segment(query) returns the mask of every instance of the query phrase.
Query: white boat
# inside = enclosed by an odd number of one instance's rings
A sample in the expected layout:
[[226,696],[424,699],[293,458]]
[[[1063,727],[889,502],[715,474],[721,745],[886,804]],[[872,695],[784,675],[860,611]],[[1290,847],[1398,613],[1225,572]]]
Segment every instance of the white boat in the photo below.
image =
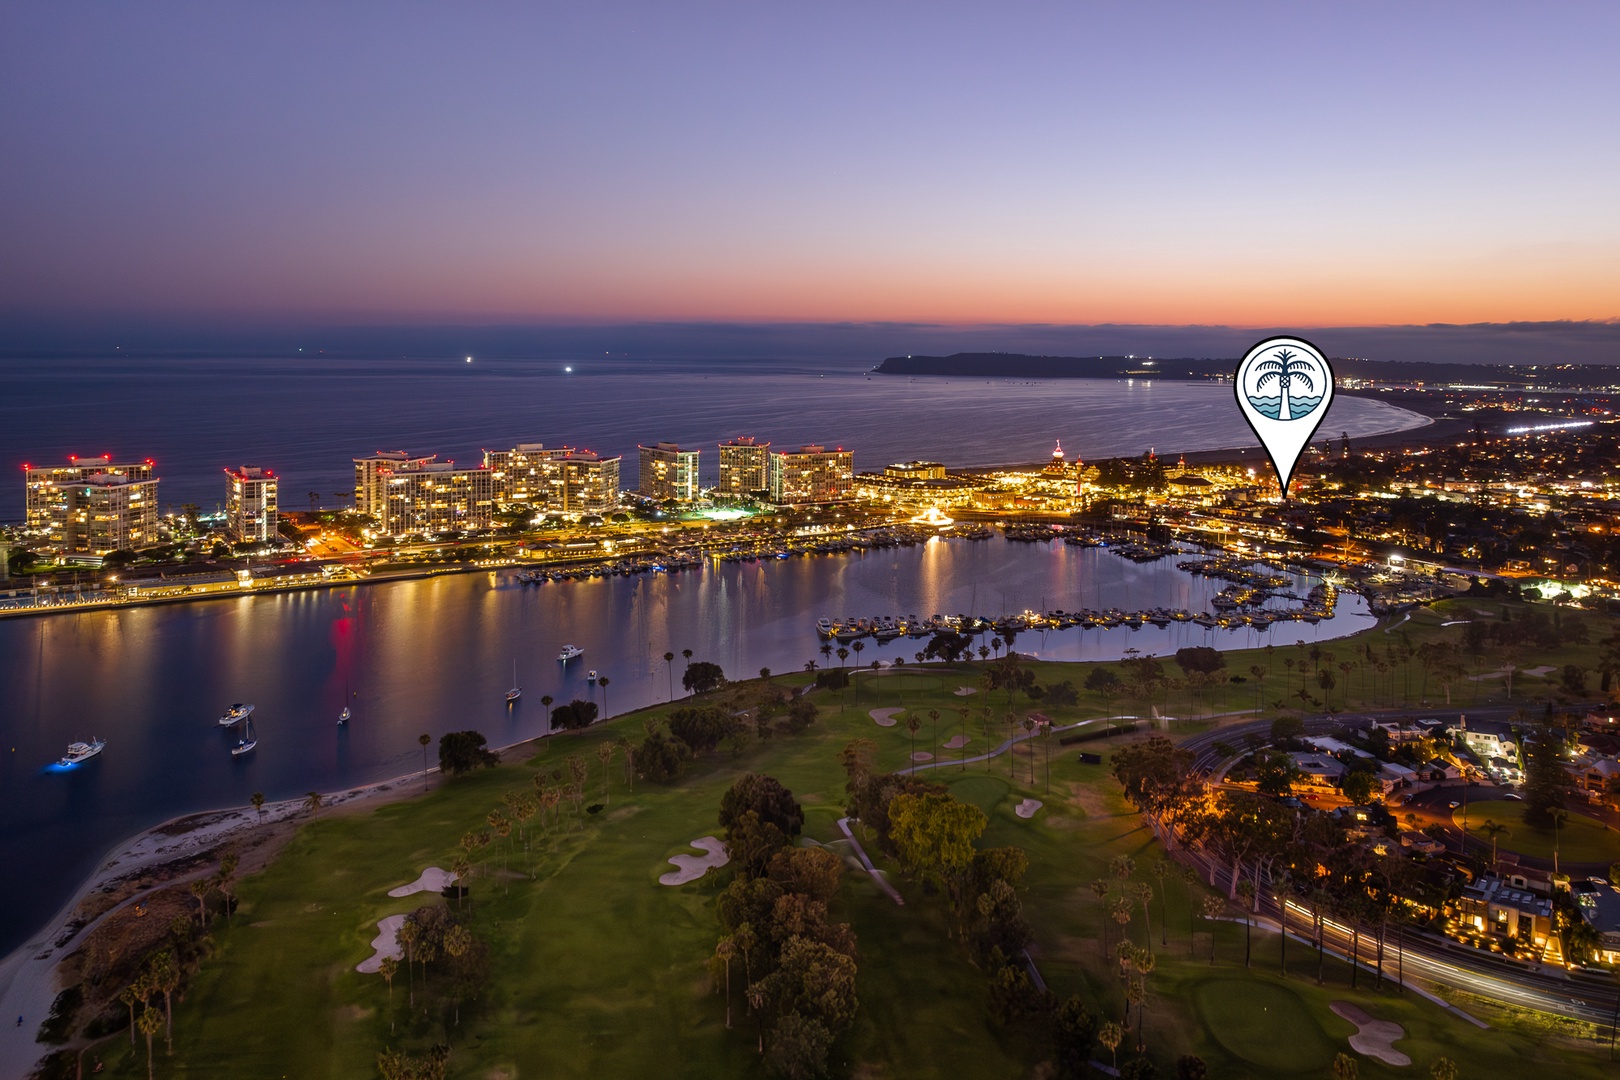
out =
[[598,680],[598,672],[594,669],[590,669],[587,674],[587,679],[589,683],[596,683]]
[[345,704],[341,711],[337,722],[339,726],[345,725],[352,717],[352,712],[348,703],[352,696],[346,680],[345,687]]
[[522,690],[517,684],[517,667],[515,659],[514,661],[514,670],[513,687],[506,692],[505,701],[510,704],[518,700],[521,696]]
[[583,655],[584,650],[572,644],[565,644],[559,653],[557,659],[561,662],[565,663]]
[[105,741],[93,738],[90,743],[76,742],[70,743],[65,756],[57,761],[59,766],[73,766],[97,755],[105,748]]
[[338,720],[338,725],[345,725],[351,719],[352,715],[350,708],[346,705],[341,711]]
[[818,634],[824,638],[831,638],[834,634],[834,625],[830,619],[824,617],[818,620],[817,627]]
[[230,706],[225,714],[219,718],[218,724],[223,727],[233,726],[248,718],[254,710],[255,706],[251,704],[237,703]]
[[251,721],[247,721],[241,737],[231,749],[231,756],[236,757],[244,755],[254,750],[258,740],[252,728]]

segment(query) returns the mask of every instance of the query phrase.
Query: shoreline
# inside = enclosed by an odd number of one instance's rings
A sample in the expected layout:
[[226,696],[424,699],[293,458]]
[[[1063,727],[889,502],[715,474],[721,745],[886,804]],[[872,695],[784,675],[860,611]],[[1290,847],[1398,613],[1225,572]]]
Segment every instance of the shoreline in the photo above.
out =
[[[255,850],[269,849],[266,865],[308,816],[302,796],[266,804],[259,815],[250,805],[210,809],[177,815],[114,843],[59,911],[0,960],[0,1015],[23,1017],[23,1026],[0,1025],[0,1080],[25,1080],[37,1061],[55,1048],[35,1039],[58,993],[57,972],[105,919],[147,895],[197,877],[195,861],[213,862],[222,848],[252,838]],[[441,783],[437,766],[322,795],[321,813],[339,816],[431,793]],[[492,749],[504,763],[518,759],[521,750],[563,732],[557,730]],[[104,908],[87,910],[99,893],[112,898]]]

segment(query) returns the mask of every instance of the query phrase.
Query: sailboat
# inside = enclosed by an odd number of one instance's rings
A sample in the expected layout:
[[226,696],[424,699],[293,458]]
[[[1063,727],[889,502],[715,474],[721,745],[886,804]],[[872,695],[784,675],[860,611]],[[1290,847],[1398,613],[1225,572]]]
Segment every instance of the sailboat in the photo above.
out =
[[517,684],[517,664],[515,659],[513,665],[514,672],[512,689],[508,690],[505,696],[505,700],[509,705],[518,700],[521,696],[522,690]]
[[247,716],[244,720],[242,736],[235,746],[231,748],[232,757],[238,757],[246,754],[255,749],[258,740],[252,726],[251,718]]
[[341,711],[337,722],[340,727],[344,725],[352,718],[352,712],[348,703],[352,695],[346,680],[345,687],[345,705]]

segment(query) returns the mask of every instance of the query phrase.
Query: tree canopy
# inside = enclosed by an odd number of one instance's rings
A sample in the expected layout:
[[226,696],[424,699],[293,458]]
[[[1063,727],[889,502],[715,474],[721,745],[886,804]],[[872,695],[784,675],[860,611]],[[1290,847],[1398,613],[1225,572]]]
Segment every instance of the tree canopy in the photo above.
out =
[[481,767],[493,767],[498,761],[498,755],[486,748],[487,738],[478,731],[461,731],[444,734],[439,741],[439,763],[441,771],[448,776],[457,776]]

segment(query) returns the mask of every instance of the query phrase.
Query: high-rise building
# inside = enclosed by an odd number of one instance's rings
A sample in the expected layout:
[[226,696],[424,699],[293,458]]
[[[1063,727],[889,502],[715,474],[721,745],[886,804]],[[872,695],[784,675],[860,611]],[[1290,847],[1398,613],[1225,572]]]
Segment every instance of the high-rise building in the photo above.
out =
[[586,450],[573,450],[559,461],[561,476],[560,498],[554,503],[548,504],[548,508],[571,514],[609,514],[618,507],[621,457],[602,458],[596,453]]
[[426,460],[393,470],[381,469],[375,474],[379,492],[372,512],[384,535],[399,535],[415,532],[436,532],[444,530],[485,528],[491,524],[494,505],[494,474],[484,467],[458,467],[454,463]]
[[796,451],[772,453],[770,457],[769,493],[772,501],[781,504],[816,504],[849,500],[853,489],[853,454],[840,448],[829,452],[823,445],[806,445]]
[[101,554],[155,544],[158,508],[152,460],[117,464],[107,455],[91,459],[70,458],[67,466],[37,468],[25,464],[25,520],[28,531],[44,549],[60,553]]
[[658,501],[691,502],[697,500],[699,488],[699,450],[681,450],[676,443],[659,442],[651,446],[642,445],[638,447],[640,456],[639,493],[644,497]]
[[279,481],[273,472],[258,467],[242,466],[237,469],[227,469],[228,485],[226,508],[228,530],[232,537],[240,542],[273,540],[277,536],[278,522],[278,495]]
[[770,442],[759,443],[752,437],[739,437],[719,445],[719,480],[717,491],[723,495],[744,496],[768,490],[770,471]]
[[355,485],[354,506],[356,513],[377,517],[381,516],[384,491],[381,477],[384,472],[390,472],[422,466],[434,461],[438,455],[413,456],[403,451],[379,451],[368,457],[353,459],[355,467]]
[[494,473],[495,495],[497,502],[505,504],[531,505],[542,508],[557,508],[561,500],[562,475],[561,460],[574,452],[572,447],[548,448],[540,443],[525,443],[505,451],[484,451],[484,465]]

